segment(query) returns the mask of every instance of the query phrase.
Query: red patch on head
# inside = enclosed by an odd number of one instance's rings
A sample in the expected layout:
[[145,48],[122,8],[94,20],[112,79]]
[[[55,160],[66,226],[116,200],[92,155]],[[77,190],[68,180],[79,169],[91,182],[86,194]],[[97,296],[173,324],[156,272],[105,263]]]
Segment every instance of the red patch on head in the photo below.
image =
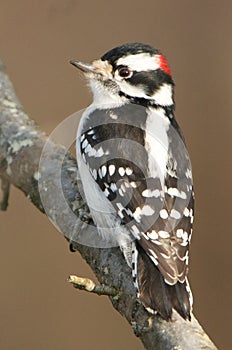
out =
[[171,71],[169,67],[165,56],[161,55],[156,55],[159,61],[160,70],[161,68],[164,72],[165,70],[165,73],[171,76]]

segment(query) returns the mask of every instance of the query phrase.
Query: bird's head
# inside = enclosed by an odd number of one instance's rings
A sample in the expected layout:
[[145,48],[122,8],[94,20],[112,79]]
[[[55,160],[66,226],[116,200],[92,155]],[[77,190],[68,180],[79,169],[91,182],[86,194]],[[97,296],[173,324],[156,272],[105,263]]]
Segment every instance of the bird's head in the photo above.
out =
[[115,48],[109,51],[99,59],[94,61],[90,64],[74,60],[69,62],[81,70],[90,81],[90,85],[94,95],[94,99],[99,103],[104,103],[105,99],[109,100],[138,103],[145,104],[150,104],[159,106],[170,107],[174,105],[173,96],[173,91],[174,83],[171,76],[171,72],[165,57],[160,51],[148,45],[137,43],[129,43]]

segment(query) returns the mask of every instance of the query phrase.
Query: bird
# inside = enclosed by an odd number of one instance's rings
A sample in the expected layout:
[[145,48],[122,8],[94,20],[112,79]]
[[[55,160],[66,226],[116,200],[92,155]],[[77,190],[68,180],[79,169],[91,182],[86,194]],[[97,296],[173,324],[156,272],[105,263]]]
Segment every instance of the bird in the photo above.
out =
[[189,250],[193,227],[194,207],[194,196],[191,164],[183,134],[175,118],[174,83],[169,65],[165,56],[151,45],[136,42],[123,44],[108,51],[101,58],[88,63],[73,59],[70,63],[84,73],[93,95],[93,101],[83,114],[78,127],[76,142],[76,153],[79,172],[83,187],[84,196],[97,229],[97,234],[103,247],[119,246],[127,263],[131,268],[134,285],[137,291],[138,299],[149,313],[157,314],[168,322],[173,319],[173,309],[186,320],[191,321],[193,299],[187,276],[189,268]]

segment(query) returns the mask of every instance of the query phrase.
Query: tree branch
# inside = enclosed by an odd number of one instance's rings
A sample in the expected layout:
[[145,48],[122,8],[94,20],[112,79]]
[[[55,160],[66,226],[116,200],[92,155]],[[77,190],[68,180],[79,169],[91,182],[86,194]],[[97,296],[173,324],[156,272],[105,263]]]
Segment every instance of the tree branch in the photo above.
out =
[[1,187],[3,195],[2,197],[2,201],[0,203],[0,210],[5,211],[7,210],[9,197],[10,189],[10,184],[8,180],[4,179],[2,179]]
[[87,278],[79,277],[74,275],[70,275],[67,280],[69,283],[73,284],[74,288],[75,288],[100,295],[105,295],[110,296],[115,298],[119,298],[121,293],[114,288],[110,286],[103,285],[96,285],[91,279]]
[[[137,300],[131,277],[131,273],[119,248],[103,249],[92,248],[72,242],[72,247],[77,250],[92,268],[100,283],[108,292],[109,297],[115,309],[119,311],[128,321],[136,334],[142,341],[146,349],[167,350],[173,349],[196,350],[212,350],[216,348],[192,314],[192,322],[184,321],[175,311],[173,315],[173,322],[166,322],[157,315],[151,316]],[[42,133],[31,119],[27,116],[17,98],[11,83],[6,74],[3,64],[0,61],[0,176],[4,184],[12,184],[21,190],[40,211],[44,212],[38,189],[39,167],[40,156],[47,137]],[[57,166],[61,167],[62,187],[64,196],[77,218],[77,227],[82,227],[84,222],[91,223],[91,218],[87,207],[81,198],[79,190],[81,185],[78,179],[78,173],[75,159],[61,146],[50,142],[46,154],[46,166],[44,170],[48,174],[47,179],[43,186],[45,192],[48,187],[55,190],[48,193],[50,208],[48,215],[58,227],[62,227],[65,234],[65,215],[62,211],[56,192],[56,188],[60,181],[60,174],[57,174]],[[9,190],[4,191],[5,195],[2,207],[6,206]],[[118,297],[109,293],[110,290],[117,291]]]

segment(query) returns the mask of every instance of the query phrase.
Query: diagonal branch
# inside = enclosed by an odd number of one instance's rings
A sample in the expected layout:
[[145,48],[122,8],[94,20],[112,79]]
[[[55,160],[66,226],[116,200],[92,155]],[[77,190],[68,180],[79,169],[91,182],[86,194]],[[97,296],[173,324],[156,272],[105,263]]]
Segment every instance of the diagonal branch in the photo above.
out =
[[[72,242],[72,247],[78,251],[91,267],[101,284],[110,289],[118,292],[119,297],[109,296],[114,308],[120,312],[130,323],[135,333],[142,341],[146,349],[167,350],[173,349],[196,350],[212,350],[216,348],[193,315],[191,322],[185,321],[174,311],[173,322],[166,322],[158,316],[152,316],[148,314],[141,304],[137,302],[130,271],[118,248],[104,249],[92,248]],[[42,133],[31,119],[27,116],[17,98],[11,83],[8,78],[2,63],[0,61],[0,176],[4,184],[10,183],[20,189],[40,211],[44,212],[38,189],[38,181],[39,175],[38,171],[40,156],[47,137]],[[44,170],[48,175],[48,182],[43,184],[44,191],[48,186],[55,189],[49,195],[50,210],[47,214],[58,227],[62,227],[65,233],[65,215],[61,210],[61,206],[56,195],[56,188],[60,181],[60,175],[56,172],[57,166],[61,167],[62,187],[64,196],[77,218],[77,227],[83,226],[83,222],[92,222],[86,205],[83,201],[79,192],[78,173],[75,159],[61,146],[50,142],[46,155],[46,166]]]

